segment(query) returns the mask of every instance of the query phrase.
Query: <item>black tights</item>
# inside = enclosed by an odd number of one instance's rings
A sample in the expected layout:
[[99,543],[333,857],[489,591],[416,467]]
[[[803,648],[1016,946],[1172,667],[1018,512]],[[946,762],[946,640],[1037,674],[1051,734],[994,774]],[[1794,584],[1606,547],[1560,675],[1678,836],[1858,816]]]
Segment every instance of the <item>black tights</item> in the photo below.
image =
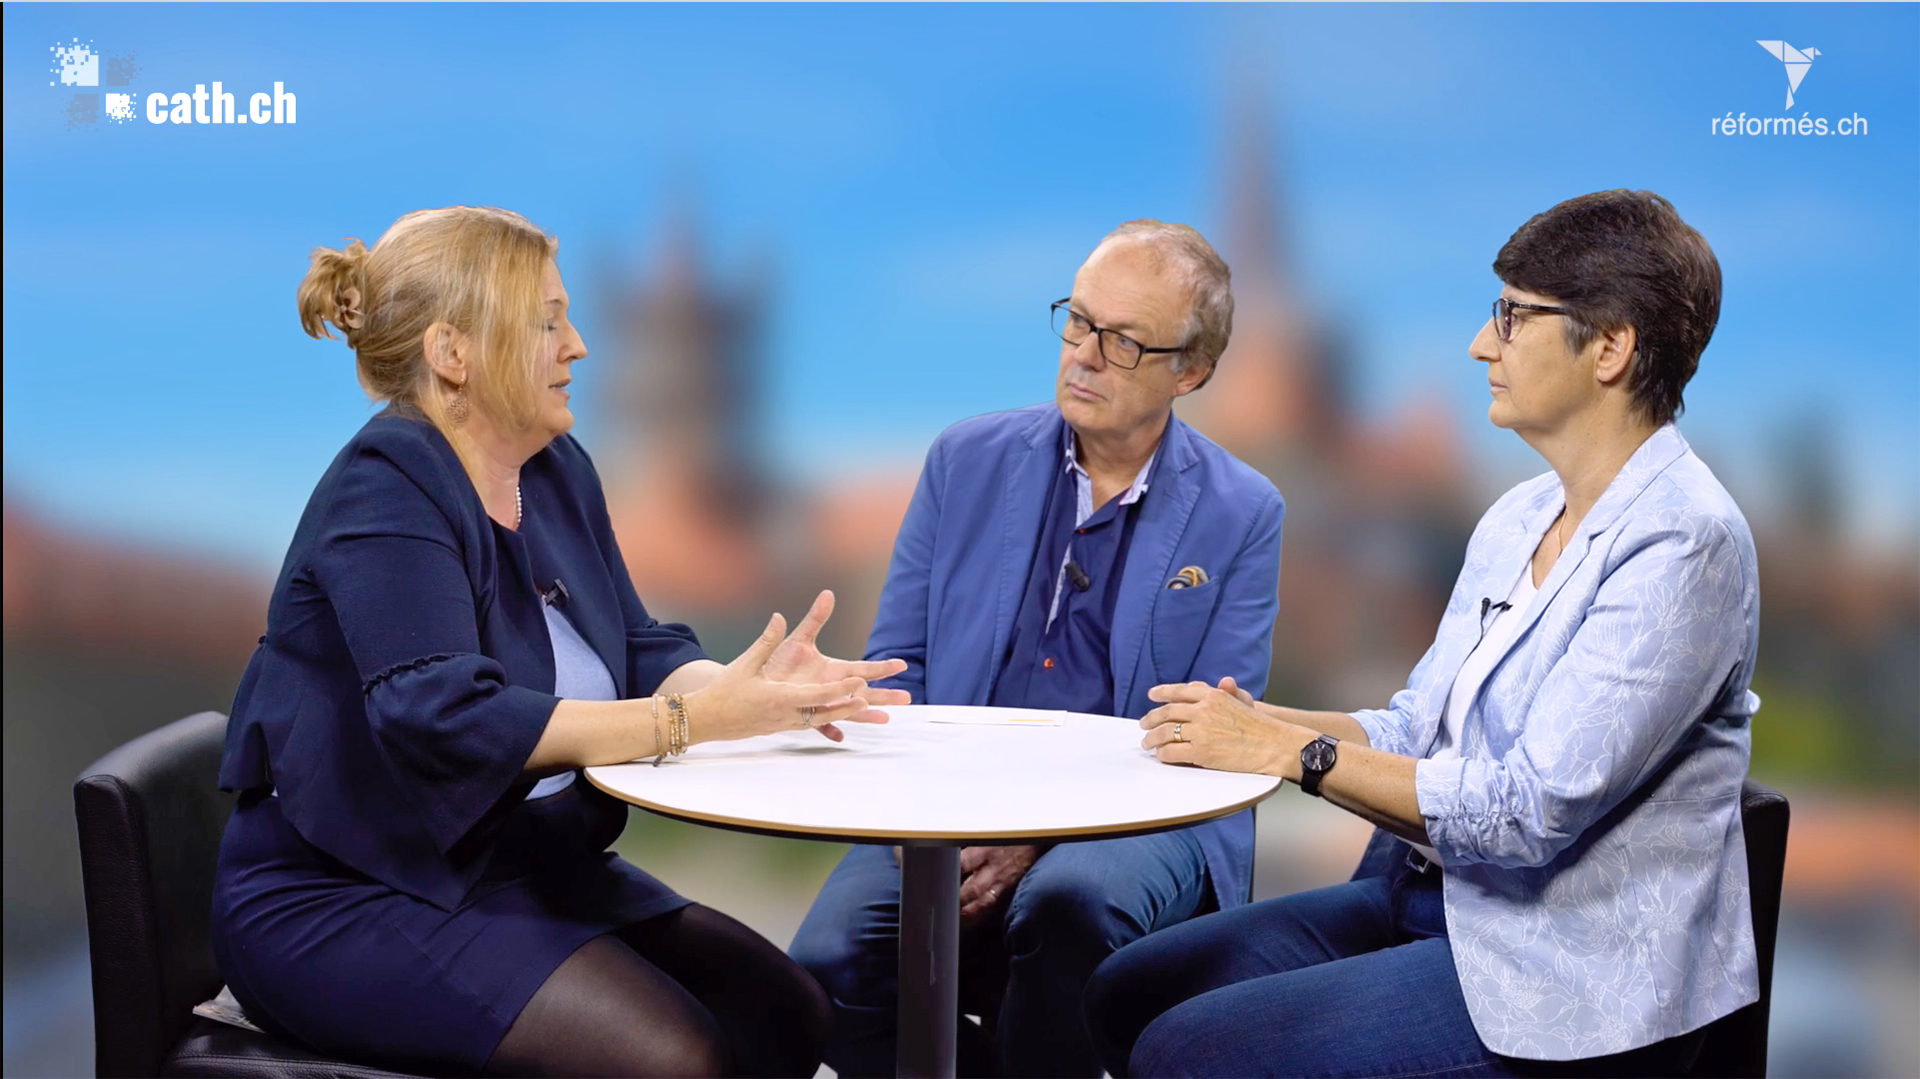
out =
[[697,904],[589,941],[562,963],[541,985],[494,1051],[485,1069],[488,1075],[547,1076],[812,1076],[822,1059],[830,1012],[826,996],[812,978],[763,937],[726,915]]

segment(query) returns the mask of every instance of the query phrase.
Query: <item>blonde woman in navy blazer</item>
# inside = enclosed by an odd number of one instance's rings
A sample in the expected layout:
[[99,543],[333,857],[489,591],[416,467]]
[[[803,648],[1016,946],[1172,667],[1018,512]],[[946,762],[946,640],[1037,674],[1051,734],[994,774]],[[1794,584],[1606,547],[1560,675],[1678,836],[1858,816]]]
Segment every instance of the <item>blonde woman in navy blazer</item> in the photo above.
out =
[[838,739],[834,720],[882,721],[871,705],[907,703],[907,693],[866,687],[904,665],[828,660],[812,644],[832,605],[826,593],[791,637],[776,615],[750,650],[727,666],[707,659],[690,629],[654,620],[636,595],[617,547],[594,466],[568,432],[571,365],[587,353],[571,324],[551,238],[515,213],[462,206],[405,215],[374,245],[318,250],[298,296],[303,327],[316,337],[338,328],[354,351],[362,387],[389,405],[349,441],[319,482],[300,522],[232,711],[219,782],[240,795],[220,848],[211,937],[220,968],[250,1017],[270,1030],[344,1057],[432,1074],[595,1075],[812,1074],[825,1039],[826,1000],[807,974],[746,926],[686,899],[606,849],[623,827],[627,808],[575,777],[577,767],[668,754],[688,744],[811,725]]
[[1758,601],[1754,546],[1741,511],[1671,423],[1719,314],[1720,269],[1705,241],[1659,196],[1614,190],[1571,200],[1527,221],[1493,263],[1505,287],[1469,352],[1487,368],[1491,422],[1519,434],[1552,468],[1501,497],[1477,527],[1433,645],[1387,708],[1345,714],[1266,706],[1229,684],[1156,686],[1144,744],[1164,761],[1282,775],[1380,827],[1368,860],[1377,871],[1344,885],[1265,902],[1178,926],[1116,953],[1088,990],[1089,1020],[1113,1074],[1347,1075],[1683,1074],[1697,1052],[1702,1026],[1758,998],[1739,803],[1748,761]]

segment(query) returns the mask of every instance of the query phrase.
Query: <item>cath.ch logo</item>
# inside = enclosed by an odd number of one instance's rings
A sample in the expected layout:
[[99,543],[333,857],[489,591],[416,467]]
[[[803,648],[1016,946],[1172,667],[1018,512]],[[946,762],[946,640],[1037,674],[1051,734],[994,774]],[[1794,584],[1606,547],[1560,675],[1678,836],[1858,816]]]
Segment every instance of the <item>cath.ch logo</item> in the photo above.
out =
[[1716,135],[1736,136],[1787,135],[1799,137],[1848,136],[1865,136],[1868,132],[1868,120],[1857,113],[1832,119],[1824,115],[1816,116],[1808,109],[1796,118],[1791,112],[1804,81],[1822,51],[1813,47],[1797,47],[1781,39],[1756,39],[1757,44],[1780,63],[1787,80],[1784,115],[1751,114],[1730,110],[1723,116],[1711,117],[1711,132]]
[[98,87],[129,87],[139,72],[133,52],[103,58],[92,40],[82,41],[76,37],[49,47],[52,59],[49,86],[67,88],[70,92],[62,106],[69,128],[97,124],[103,117],[115,123],[127,123],[133,119],[133,97],[131,91],[107,91],[103,96]]
[[49,86],[67,92],[60,106],[70,129],[110,123],[124,126],[143,116],[150,125],[289,125],[297,123],[297,97],[276,80],[270,92],[263,90],[246,96],[244,108],[239,108],[235,92],[227,90],[223,82],[195,83],[191,91],[156,89],[143,92],[134,88],[141,71],[134,53],[104,55],[93,40],[74,37],[49,47],[51,61]]

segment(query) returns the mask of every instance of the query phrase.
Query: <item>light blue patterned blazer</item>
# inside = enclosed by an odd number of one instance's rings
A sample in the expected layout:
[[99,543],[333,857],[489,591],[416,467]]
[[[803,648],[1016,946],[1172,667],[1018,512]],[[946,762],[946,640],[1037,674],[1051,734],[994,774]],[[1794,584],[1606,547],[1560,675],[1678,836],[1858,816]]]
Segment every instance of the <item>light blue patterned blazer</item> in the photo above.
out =
[[[1455,966],[1477,1034],[1495,1052],[1528,1059],[1577,1059],[1619,1052],[1692,1030],[1758,998],[1740,806],[1757,698],[1750,692],[1759,614],[1755,552],[1748,526],[1730,496],[1670,424],[1646,439],[1589,512],[1522,617],[1522,628],[1463,716],[1460,758],[1417,763],[1417,802],[1444,867],[1445,910]],[[1559,478],[1550,472],[1508,491],[1478,523],[1434,643],[1387,709],[1354,713],[1375,748],[1422,758],[1430,752],[1452,682],[1481,636],[1482,598],[1504,599],[1564,503]]]

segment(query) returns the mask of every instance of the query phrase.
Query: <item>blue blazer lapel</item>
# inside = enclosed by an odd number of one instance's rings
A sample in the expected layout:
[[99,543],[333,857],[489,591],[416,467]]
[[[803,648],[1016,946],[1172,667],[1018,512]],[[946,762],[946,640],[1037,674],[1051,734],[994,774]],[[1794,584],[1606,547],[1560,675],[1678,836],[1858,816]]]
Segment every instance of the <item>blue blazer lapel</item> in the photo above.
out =
[[[1566,549],[1542,581],[1533,602],[1523,614],[1520,626],[1511,643],[1517,644],[1538,619],[1591,551],[1591,538],[1607,530],[1640,495],[1649,483],[1689,449],[1675,428],[1669,424],[1654,432],[1630,457],[1567,541]],[[1553,497],[1531,517],[1530,542],[1525,545],[1524,556],[1529,558],[1564,503],[1564,492],[1556,488]]]
[[1146,662],[1149,621],[1159,590],[1171,576],[1173,558],[1199,497],[1200,488],[1190,471],[1200,460],[1190,443],[1189,428],[1176,417],[1170,417],[1160,450],[1162,457],[1140,509],[1123,573],[1123,586],[1116,600],[1110,635],[1110,664],[1114,679],[1114,707],[1119,714],[1128,714],[1134,688],[1140,684]]
[[991,650],[985,667],[986,680],[974,702],[984,705],[990,697],[1011,637],[1011,631],[1031,570],[1053,471],[1063,468],[1060,449],[1064,421],[1055,410],[1043,416],[1027,433],[1025,444],[1003,458],[1001,481],[1001,542]]
[[[1629,459],[1567,541],[1566,548],[1540,584],[1531,603],[1521,614],[1519,627],[1490,669],[1481,689],[1491,682],[1494,673],[1540,618],[1592,550],[1591,538],[1607,530],[1644,490],[1650,482],[1689,449],[1675,428],[1669,425],[1657,430]],[[1542,493],[1541,497],[1516,518],[1512,527],[1502,535],[1500,549],[1487,561],[1487,568],[1479,584],[1480,595],[1498,600],[1504,598],[1519,573],[1530,572],[1531,557],[1565,505],[1564,490],[1556,484]],[[1447,659],[1455,677],[1478,639]],[[1451,685],[1452,677],[1442,684]]]
[[[590,551],[577,547],[587,533],[547,528],[544,515],[530,514],[522,529],[528,539],[539,538],[540,542],[525,542],[533,592],[545,593],[557,579],[566,585],[567,597],[559,610],[608,668],[620,698],[627,696],[627,663],[625,630],[616,593],[612,589],[607,569]],[[545,486],[527,483],[528,506],[536,510],[548,496]],[[534,609],[541,611],[539,632],[550,642],[540,604]]]
[[1435,687],[1449,687],[1430,698],[1414,734],[1415,755],[1423,758],[1431,752],[1440,732],[1448,695],[1466,659],[1480,644],[1488,619],[1479,603],[1480,599],[1502,600],[1509,594],[1519,572],[1523,572],[1545,529],[1562,505],[1557,485],[1532,496],[1531,502],[1499,524],[1499,530],[1485,539],[1481,551],[1470,548],[1462,576],[1469,606],[1469,624],[1453,632],[1441,633],[1441,654],[1435,659]]

